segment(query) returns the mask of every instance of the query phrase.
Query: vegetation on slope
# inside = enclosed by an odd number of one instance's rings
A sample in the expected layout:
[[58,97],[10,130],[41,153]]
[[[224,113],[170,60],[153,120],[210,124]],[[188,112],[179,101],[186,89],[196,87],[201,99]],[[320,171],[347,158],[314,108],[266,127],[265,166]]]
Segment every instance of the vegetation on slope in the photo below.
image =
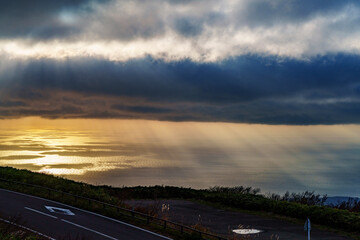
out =
[[[4,219],[0,217],[0,239],[3,240],[40,240],[45,239],[39,236],[37,236],[30,232],[29,232],[18,226],[7,222],[7,220],[3,221]],[[13,219],[9,222],[16,222],[18,221]]]

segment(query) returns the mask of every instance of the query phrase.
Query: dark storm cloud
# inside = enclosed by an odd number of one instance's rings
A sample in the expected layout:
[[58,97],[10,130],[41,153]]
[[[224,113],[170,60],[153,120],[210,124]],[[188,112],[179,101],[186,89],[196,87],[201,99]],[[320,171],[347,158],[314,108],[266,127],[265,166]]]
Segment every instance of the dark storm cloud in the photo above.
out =
[[239,8],[239,19],[246,25],[253,26],[266,26],[278,23],[287,22],[301,22],[307,20],[312,17],[320,16],[336,12],[340,9],[346,6],[359,6],[359,1],[353,0],[345,0],[341,1],[335,0],[329,0],[325,1],[319,0],[310,1],[296,0],[251,0],[247,1],[246,8]]
[[[88,12],[93,10],[87,4],[94,2],[99,2],[96,0],[63,0],[59,1],[55,0],[35,0],[31,1],[21,0],[17,0],[13,1],[1,1],[0,16],[0,37],[7,38],[19,37],[40,38],[44,38],[44,39],[56,37],[63,37],[75,33],[76,29],[60,22],[59,17],[62,11],[66,11],[70,12],[72,11],[77,14],[81,14],[81,12]],[[103,3],[109,2],[106,0]]]
[[278,124],[300,125],[317,124],[360,123],[360,118],[359,114],[360,107],[360,103],[359,101],[344,103],[339,103],[319,104],[315,103],[309,104],[300,103],[296,101],[292,102],[288,102],[284,99],[279,99],[276,101],[256,101],[245,104],[239,104],[231,107],[227,107],[218,112],[213,112],[212,116],[217,115],[222,117],[222,121],[248,122],[255,123]]
[[[74,35],[83,40],[96,40],[100,39],[125,40],[140,38],[149,38],[162,36],[170,29],[185,37],[190,38],[198,36],[205,27],[216,30],[224,30],[228,28],[236,29],[245,26],[255,27],[302,22],[318,16],[326,16],[332,13],[337,12],[347,6],[359,7],[359,1],[351,0],[329,0],[325,2],[321,0],[310,0],[306,1],[296,0],[289,1],[283,0],[246,0],[235,2],[231,1],[222,3],[218,1],[208,0],[191,1],[157,0],[153,1],[125,0],[66,0],[62,1],[50,0],[39,0],[33,1],[15,0],[2,3],[0,10],[0,38],[21,38],[46,40],[51,39],[60,39],[71,40]],[[223,10],[226,5],[232,6],[231,12]],[[357,26],[356,22],[350,26]]]
[[[359,56],[338,55],[334,56],[317,57],[310,62],[287,59],[283,61],[270,57],[244,56],[218,63],[196,63],[189,61],[171,62],[157,61],[150,58],[130,61],[125,63],[117,63],[99,60],[71,60],[58,62],[46,60],[33,61],[28,64],[18,76],[18,82],[8,78],[8,83],[13,86],[18,85],[25,93],[29,89],[33,92],[48,89],[89,93],[99,95],[106,95],[141,98],[152,101],[179,101],[225,103],[236,103],[254,100],[261,98],[292,96],[296,93],[307,93],[307,98],[326,98],[343,96],[350,97],[357,97],[360,85],[358,78],[360,71],[358,67]],[[42,96],[49,97],[45,92]],[[29,98],[32,99],[32,94],[28,94]]]
[[[123,39],[127,40],[139,37],[150,37],[158,35],[163,32],[163,26],[165,22],[161,17],[162,5],[162,1],[157,1],[153,3],[140,1],[92,0],[66,0],[62,1],[52,0],[37,0],[33,1],[15,0],[13,1],[6,1],[1,4],[0,13],[0,38],[11,38],[28,39],[45,40],[58,39],[71,40],[73,36],[78,36],[84,33],[86,40],[102,39]],[[109,13],[109,10],[116,8],[115,14]],[[132,7],[137,3],[138,7]]]
[[27,105],[23,102],[19,101],[14,101],[4,102],[0,101],[0,107],[11,107],[20,106],[24,106]]
[[12,70],[17,74],[1,73],[0,87],[7,90],[1,93],[1,102],[25,102],[27,106],[14,104],[0,109],[1,117],[15,117],[35,115],[52,118],[86,117],[141,118],[180,121],[186,120],[248,122],[279,124],[315,124],[360,123],[360,78],[359,57],[355,55],[343,55],[339,54],[313,58],[308,61],[249,55],[235,58],[216,63],[196,63],[189,61],[167,62],[148,58],[119,63],[102,60],[74,59],[61,61],[37,60],[22,62],[21,67]]
[[125,111],[141,113],[164,113],[173,112],[173,110],[169,108],[163,108],[148,106],[131,106],[117,105],[113,105],[112,108],[115,109]]
[[174,26],[176,31],[183,35],[188,37],[193,36],[195,36],[201,33],[203,27],[201,21],[200,22],[195,20],[183,19],[177,19],[175,22]]

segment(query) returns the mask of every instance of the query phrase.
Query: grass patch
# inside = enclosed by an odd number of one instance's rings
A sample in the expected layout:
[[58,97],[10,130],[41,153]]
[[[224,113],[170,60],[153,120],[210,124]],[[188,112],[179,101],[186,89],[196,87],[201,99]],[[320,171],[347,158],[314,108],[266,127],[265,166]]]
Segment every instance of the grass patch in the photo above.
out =
[[0,216],[0,239],[3,240],[45,240],[46,238],[39,236],[38,236],[31,232],[26,230],[18,225],[19,223],[20,225],[20,219],[5,219]]

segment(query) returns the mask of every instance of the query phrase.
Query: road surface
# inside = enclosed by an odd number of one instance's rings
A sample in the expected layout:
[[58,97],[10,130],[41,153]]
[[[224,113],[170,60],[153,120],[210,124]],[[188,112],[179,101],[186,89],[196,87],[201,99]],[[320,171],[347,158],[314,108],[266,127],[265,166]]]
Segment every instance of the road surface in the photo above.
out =
[[[280,240],[307,240],[307,232],[304,231],[304,224],[298,225],[281,220],[258,216],[236,211],[218,209],[210,206],[203,205],[198,203],[182,200],[162,200],[158,201],[150,200],[130,200],[124,202],[134,207],[145,207],[149,205],[159,205],[161,208],[162,204],[169,206],[169,211],[163,213],[163,217],[166,217],[170,220],[187,225],[195,225],[200,223],[204,227],[208,228],[217,234],[227,234],[240,225],[244,228],[253,228],[263,231],[259,234],[248,235],[245,239],[249,240],[253,239],[258,240],[278,239],[275,237],[278,236]],[[323,231],[313,228],[311,232],[311,240],[351,240],[351,238],[340,236],[329,232]]]
[[171,239],[147,230],[110,218],[56,202],[28,195],[1,189],[0,190],[0,214],[1,218],[5,219],[13,217],[19,217],[19,224],[50,237],[50,239],[59,239],[63,240],[68,239],[105,240],[160,240]]

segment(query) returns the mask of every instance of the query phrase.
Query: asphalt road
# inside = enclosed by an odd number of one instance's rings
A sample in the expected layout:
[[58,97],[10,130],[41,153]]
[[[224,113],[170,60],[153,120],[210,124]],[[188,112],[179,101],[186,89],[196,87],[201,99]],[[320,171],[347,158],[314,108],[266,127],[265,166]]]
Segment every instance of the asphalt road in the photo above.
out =
[[32,196],[1,189],[0,190],[0,215],[3,219],[18,217],[18,223],[33,230],[43,234],[53,239],[59,239],[63,240],[68,239],[75,239],[98,240],[102,239],[137,240],[163,240],[168,238],[141,228],[110,218],[56,202]]
[[[164,204],[169,206],[169,211],[164,211],[163,216],[173,221],[187,225],[191,225],[200,224],[205,227],[211,229],[214,233],[221,234],[226,234],[231,233],[231,230],[238,229],[240,224],[244,228],[253,228],[261,230],[263,231],[259,234],[255,234],[244,237],[244,239],[251,240],[262,240],[277,239],[276,236],[281,240],[303,240],[307,239],[307,232],[304,231],[304,224],[298,225],[286,221],[259,216],[236,211],[218,209],[213,207],[193,202],[181,200],[163,200],[159,201],[149,200],[130,200],[125,202],[134,207],[147,207],[145,206],[156,204],[160,206]],[[313,227],[311,234],[311,240],[351,240],[351,238],[340,236],[336,234],[320,230]]]

